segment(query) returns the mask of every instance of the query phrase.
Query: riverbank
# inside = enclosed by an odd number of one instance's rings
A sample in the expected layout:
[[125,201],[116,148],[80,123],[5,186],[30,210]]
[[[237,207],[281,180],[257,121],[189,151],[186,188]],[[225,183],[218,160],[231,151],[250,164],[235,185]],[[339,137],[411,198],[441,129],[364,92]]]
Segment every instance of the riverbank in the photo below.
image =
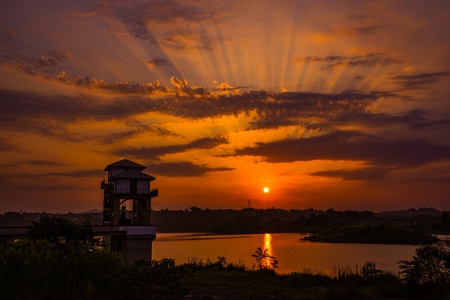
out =
[[432,244],[438,242],[438,238],[437,237],[418,229],[404,226],[387,224],[382,224],[378,225],[361,225],[341,227],[334,227],[321,233],[304,237],[304,240],[319,242],[336,243],[354,243],[377,244],[392,244],[419,245]]

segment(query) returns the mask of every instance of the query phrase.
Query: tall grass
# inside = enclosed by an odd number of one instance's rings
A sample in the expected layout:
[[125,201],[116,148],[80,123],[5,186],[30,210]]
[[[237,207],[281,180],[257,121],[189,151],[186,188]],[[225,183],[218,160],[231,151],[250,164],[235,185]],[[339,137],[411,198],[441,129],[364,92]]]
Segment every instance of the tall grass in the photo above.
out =
[[71,299],[82,298],[97,299],[107,284],[104,275],[118,268],[121,262],[121,257],[100,249],[91,250],[83,245],[69,245],[54,243],[44,240],[24,240],[13,244],[0,246],[0,298],[5,299]]

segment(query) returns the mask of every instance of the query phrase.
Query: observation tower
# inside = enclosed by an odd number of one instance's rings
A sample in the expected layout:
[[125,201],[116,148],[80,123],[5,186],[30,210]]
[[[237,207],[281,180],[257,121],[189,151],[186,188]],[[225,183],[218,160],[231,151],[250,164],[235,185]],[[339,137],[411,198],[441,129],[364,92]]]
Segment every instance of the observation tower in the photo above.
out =
[[[142,172],[146,167],[131,161],[127,159],[123,159],[107,166],[104,170],[108,172],[107,179],[102,181],[100,188],[104,190],[103,211],[103,225],[112,231],[119,233],[111,235],[109,243],[112,251],[119,251],[123,253],[126,261],[131,261],[135,259],[142,259],[151,260],[151,246],[152,242],[156,237],[156,226],[152,225],[151,220],[151,199],[158,196],[158,189],[150,189],[150,183],[156,179],[152,176]],[[128,200],[132,202],[132,205],[128,204]]]

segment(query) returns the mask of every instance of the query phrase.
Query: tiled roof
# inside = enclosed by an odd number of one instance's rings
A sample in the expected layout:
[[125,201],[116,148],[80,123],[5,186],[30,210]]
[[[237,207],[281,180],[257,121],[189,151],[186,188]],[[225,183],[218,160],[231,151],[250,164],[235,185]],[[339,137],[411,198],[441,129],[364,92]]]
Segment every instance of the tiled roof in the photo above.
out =
[[105,171],[107,171],[112,167],[128,168],[132,168],[142,170],[144,170],[146,167],[131,161],[127,159],[123,159],[123,160],[118,161],[109,165],[105,168]]

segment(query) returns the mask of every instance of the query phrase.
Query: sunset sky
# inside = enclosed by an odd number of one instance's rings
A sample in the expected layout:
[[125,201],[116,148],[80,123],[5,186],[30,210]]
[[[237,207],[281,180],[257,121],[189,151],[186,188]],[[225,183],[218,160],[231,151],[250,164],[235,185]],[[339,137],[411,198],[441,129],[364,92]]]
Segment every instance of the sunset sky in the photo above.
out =
[[270,0],[234,1],[218,0],[92,1],[17,0],[1,2],[0,14],[0,211],[77,212],[102,208],[101,181],[107,176],[104,167],[125,158],[146,166],[145,172],[157,178],[151,186],[159,189],[160,196],[152,200],[154,209],[184,209],[189,207],[241,209],[249,205],[258,208],[384,210],[430,207],[450,210],[450,1]]

